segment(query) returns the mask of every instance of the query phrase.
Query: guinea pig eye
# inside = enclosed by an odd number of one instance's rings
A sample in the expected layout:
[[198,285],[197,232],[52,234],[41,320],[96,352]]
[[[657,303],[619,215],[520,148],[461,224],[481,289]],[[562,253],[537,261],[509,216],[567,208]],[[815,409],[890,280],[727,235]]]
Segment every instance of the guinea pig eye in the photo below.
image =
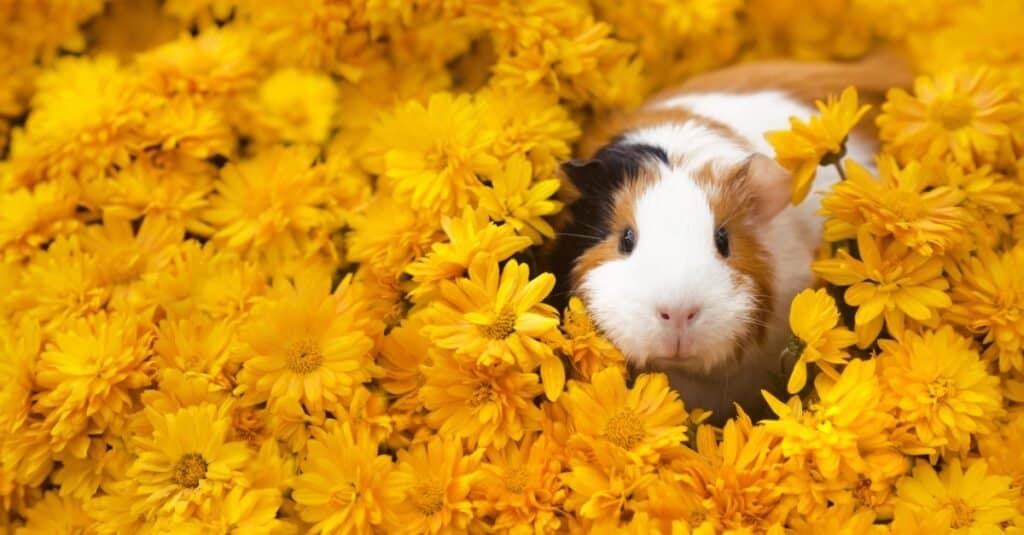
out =
[[636,238],[634,230],[628,226],[621,234],[618,248],[620,253],[626,255],[630,254],[634,250]]
[[728,232],[724,227],[719,227],[716,231],[714,235],[715,244],[718,251],[723,257],[728,257],[730,253],[730,248]]

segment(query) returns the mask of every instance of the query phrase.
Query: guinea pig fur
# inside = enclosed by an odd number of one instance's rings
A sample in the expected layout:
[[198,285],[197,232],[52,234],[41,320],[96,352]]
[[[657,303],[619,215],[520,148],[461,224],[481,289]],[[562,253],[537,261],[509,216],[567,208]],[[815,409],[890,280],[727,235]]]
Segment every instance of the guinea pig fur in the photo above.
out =
[[[853,64],[782,61],[742,65],[698,77],[595,129],[585,158],[563,164],[572,198],[549,260],[559,282],[555,296],[579,295],[601,331],[624,353],[633,370],[664,371],[687,405],[713,410],[716,424],[735,414],[734,402],[754,417],[767,416],[761,388],[779,393],[789,371],[781,366],[780,355],[789,337],[788,316],[790,302],[799,291],[815,284],[810,265],[821,242],[820,193],[841,178],[833,167],[819,167],[812,194],[798,206],[789,205],[792,175],[772,159],[773,150],[762,135],[767,131],[788,128],[790,116],[807,117],[817,112],[812,102],[854,84],[860,91],[862,101],[879,104],[887,88],[909,85],[911,73],[887,54]],[[870,168],[876,143],[870,115],[846,142],[846,156]]]

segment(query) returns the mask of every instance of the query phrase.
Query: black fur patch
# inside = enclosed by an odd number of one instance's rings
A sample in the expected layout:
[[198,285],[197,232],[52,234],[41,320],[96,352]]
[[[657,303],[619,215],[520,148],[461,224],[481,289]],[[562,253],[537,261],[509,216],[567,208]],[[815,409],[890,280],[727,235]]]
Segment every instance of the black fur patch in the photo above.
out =
[[580,198],[569,206],[570,222],[558,233],[550,263],[556,277],[556,285],[548,302],[559,309],[566,307],[571,291],[569,274],[577,258],[587,250],[607,238],[609,234],[614,195],[630,181],[636,179],[643,162],[654,160],[667,164],[669,159],[662,148],[650,145],[625,143],[617,139],[599,150],[592,159],[584,161],[574,160],[563,164],[562,169],[580,192]]

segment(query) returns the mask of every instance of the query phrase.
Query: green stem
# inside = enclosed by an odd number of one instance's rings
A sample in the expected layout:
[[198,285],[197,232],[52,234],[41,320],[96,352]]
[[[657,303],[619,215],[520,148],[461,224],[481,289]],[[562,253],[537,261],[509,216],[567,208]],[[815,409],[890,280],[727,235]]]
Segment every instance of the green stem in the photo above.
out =
[[846,180],[846,176],[844,171],[838,160],[833,164],[833,165],[839,174],[840,178],[844,181]]

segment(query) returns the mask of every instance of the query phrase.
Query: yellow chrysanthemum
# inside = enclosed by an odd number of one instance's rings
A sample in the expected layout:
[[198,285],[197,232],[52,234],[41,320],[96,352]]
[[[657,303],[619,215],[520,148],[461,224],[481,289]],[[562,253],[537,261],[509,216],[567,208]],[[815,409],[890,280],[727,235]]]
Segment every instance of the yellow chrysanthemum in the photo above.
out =
[[484,449],[479,449],[470,453],[464,452],[460,441],[443,439],[435,436],[428,441],[398,452],[399,471],[407,488],[398,511],[398,524],[403,532],[431,534],[465,531],[474,515],[470,494],[479,483],[482,473],[480,469]]
[[899,423],[913,431],[920,446],[931,448],[943,453],[964,454],[970,449],[972,436],[984,435],[995,430],[995,418],[1003,413],[998,377],[990,375],[970,340],[955,333],[951,327],[947,326],[937,331],[928,331],[921,335],[908,332],[900,342],[885,340],[878,342],[882,352],[879,358],[881,378],[887,402],[893,406]]
[[281,493],[272,489],[247,489],[239,486],[232,489],[221,499],[214,501],[211,514],[204,518],[193,518],[183,521],[174,521],[160,524],[159,531],[171,531],[185,535],[201,535],[209,533],[268,535],[294,535],[297,531],[296,526],[284,519],[278,518],[279,512],[282,502]]
[[637,378],[632,388],[627,388],[623,374],[615,368],[609,368],[595,373],[590,384],[571,381],[563,403],[570,418],[570,427],[583,447],[591,447],[599,444],[614,446],[616,452],[621,452],[634,463],[654,465],[663,460],[668,460],[680,454],[681,444],[686,441],[686,428],[687,414],[677,392],[669,388],[667,375],[661,374],[644,374]]
[[430,413],[426,421],[443,435],[464,438],[471,447],[504,447],[508,441],[520,441],[525,433],[539,429],[540,412],[532,400],[544,391],[537,375],[518,371],[515,367],[478,367],[473,363],[461,363],[450,355],[439,353],[434,355],[432,364],[422,369],[427,381],[419,392],[419,398]]
[[[799,398],[794,397],[787,406],[766,391],[764,395],[778,419],[764,422],[765,428],[782,439],[781,446],[784,455],[791,459],[797,459],[801,470],[811,464],[825,480],[857,481],[859,474],[867,473],[871,453],[892,448],[885,437],[895,420],[880,407],[882,393],[875,372],[875,361],[852,360],[846,367],[837,381],[822,375],[815,382],[818,401],[810,403],[805,411]],[[893,477],[903,472],[898,470]]]
[[15,262],[29,256],[41,245],[59,235],[69,233],[77,228],[80,223],[74,217],[76,197],[67,190],[67,184],[62,182],[47,182],[38,185],[32,190],[21,188],[7,192],[0,192],[0,249],[3,253],[2,260],[6,262]]
[[254,310],[242,334],[242,340],[248,347],[244,351],[243,367],[238,376],[239,389],[248,403],[268,402],[272,408],[280,404],[301,403],[311,414],[321,414],[326,410],[334,410],[351,397],[354,387],[369,380],[374,368],[370,359],[372,340],[355,325],[356,318],[353,313],[340,310],[345,286],[339,287],[341,291],[331,293],[331,282],[326,276],[309,274],[297,278],[294,284],[284,280],[277,281],[269,300]]
[[798,358],[788,382],[787,388],[790,393],[796,393],[803,389],[807,379],[806,364],[813,363],[832,378],[838,378],[839,374],[833,365],[844,365],[849,356],[845,349],[856,342],[856,336],[846,328],[837,326],[840,322],[840,316],[834,300],[824,289],[806,290],[797,295],[792,301],[789,316],[790,327],[801,343]]
[[481,255],[469,268],[467,277],[452,282],[443,281],[440,289],[441,299],[432,303],[432,314],[424,331],[439,347],[454,351],[460,358],[488,367],[502,365],[518,364],[523,371],[533,371],[539,364],[546,394],[553,401],[564,386],[564,369],[562,363],[542,340],[559,325],[557,311],[542,302],[554,286],[554,276],[544,273],[531,280],[529,274],[529,266],[510,260],[500,271],[496,261]]
[[355,434],[347,423],[316,430],[316,438],[310,442],[307,455],[302,467],[302,474],[296,478],[293,494],[299,513],[305,521],[313,523],[310,533],[359,533],[371,529],[397,529],[395,510],[404,498],[409,482],[407,477],[396,470],[390,457],[378,454],[377,444],[364,434]]
[[1024,458],[1019,454],[1022,437],[1024,437],[1024,411],[1017,407],[1010,415],[1005,425],[1001,425],[997,432],[978,437],[978,451],[980,455],[987,463],[992,473],[1007,476],[1012,479],[1011,488],[1017,492],[1016,507],[1024,513]]
[[13,432],[22,426],[28,417],[32,404],[32,397],[36,382],[36,372],[43,340],[38,322],[26,321],[18,326],[0,327],[0,371],[0,384],[5,385],[0,391],[0,431],[7,433]]
[[497,157],[505,161],[517,154],[526,155],[533,166],[534,172],[539,176],[555,176],[557,164],[571,157],[571,144],[582,134],[580,128],[571,118],[568,111],[551,96],[542,91],[520,92],[510,92],[485,88],[476,94],[477,100],[486,112],[482,118],[484,126],[496,134],[492,150]]
[[596,372],[606,368],[615,368],[625,372],[625,357],[608,339],[598,332],[594,323],[581,299],[576,296],[572,296],[563,315],[562,328],[566,335],[561,346],[563,352],[568,358],[575,371],[585,380],[590,380]]
[[949,533],[956,534],[989,533],[1000,533],[1004,523],[1022,514],[1013,507],[1012,493],[1009,489],[1010,480],[1006,476],[989,475],[987,465],[982,461],[973,462],[964,472],[959,458],[952,458],[938,474],[927,462],[919,460],[913,472],[913,477],[905,479],[899,486],[897,502],[912,512],[939,515],[949,519]]
[[38,502],[24,511],[25,521],[24,525],[10,532],[19,535],[51,535],[59,533],[88,533],[92,526],[92,519],[84,509],[82,501],[76,498],[59,495],[58,491],[47,491]]
[[479,189],[480,208],[495,221],[502,221],[511,226],[520,234],[529,237],[536,246],[545,238],[550,239],[554,238],[554,228],[543,218],[558,212],[562,207],[560,201],[550,200],[560,186],[560,179],[551,178],[533,182],[532,166],[526,158],[520,155],[515,155],[508,160],[502,172],[492,175],[490,187]]
[[230,402],[219,405],[205,404],[183,408],[173,413],[163,413],[147,408],[145,414],[153,430],[152,434],[134,437],[133,443],[138,453],[127,475],[136,483],[136,498],[131,509],[131,514],[151,520],[159,516],[183,519],[208,513],[213,499],[222,497],[235,486],[243,486],[247,484],[242,472],[252,455],[245,442],[229,441],[228,434],[230,427]]
[[837,100],[834,95],[828,97],[826,102],[815,102],[820,115],[811,117],[806,123],[794,117],[790,117],[790,130],[767,132],[765,137],[776,151],[776,158],[782,166],[793,172],[793,189],[791,197],[792,204],[798,204],[806,197],[810,190],[819,165],[830,165],[839,161],[845,154],[845,144],[848,134],[871,106],[858,106],[858,99],[856,89],[848,86]]
[[928,322],[938,318],[938,311],[950,306],[951,300],[945,292],[949,284],[943,277],[943,259],[938,257],[924,257],[896,241],[877,240],[866,228],[858,232],[856,244],[861,259],[855,259],[845,249],[838,251],[838,258],[814,262],[814,271],[829,282],[842,286],[849,286],[843,295],[848,304],[858,307],[855,317],[855,331],[860,348],[868,347],[878,336],[884,323],[892,335],[898,337],[904,332],[907,317],[919,322]]
[[518,443],[510,442],[503,448],[491,448],[481,469],[482,473],[476,505],[483,514],[494,517],[493,528],[497,530],[515,530],[527,525],[534,526],[534,530],[543,533],[555,532],[564,525],[558,513],[567,493],[560,476],[563,466],[557,444],[542,434],[532,433],[527,435]]
[[988,249],[982,249],[964,263],[964,277],[956,282],[951,291],[953,303],[944,316],[951,322],[964,327],[977,335],[984,335],[984,343],[991,344],[985,352],[985,356],[997,361],[1001,372],[1012,370],[1024,371],[1024,357],[1021,352],[1024,347],[1024,316],[1019,312],[1024,305],[1024,246],[1018,246],[1001,254]]
[[397,108],[392,115],[384,117],[378,124],[374,137],[385,143],[385,174],[394,184],[394,191],[397,198],[408,203],[414,209],[453,215],[471,199],[476,187],[480,184],[479,175],[491,176],[499,169],[498,160],[488,151],[495,135],[479,128],[479,106],[467,95],[454,96],[446,92],[432,95],[426,106],[413,100]]
[[631,496],[643,494],[656,480],[657,476],[644,466],[636,464],[626,464],[621,467],[578,462],[563,477],[570,491],[565,504],[566,509],[574,513],[577,519],[575,532],[601,532],[614,533],[621,517],[628,514],[627,509]]
[[963,164],[994,163],[1000,142],[1010,134],[1010,126],[1022,116],[1021,104],[1005,83],[1001,75],[994,69],[980,68],[948,72],[934,76],[922,76],[915,79],[913,96],[901,89],[892,89],[878,119],[880,138],[903,163],[919,158],[951,156]]
[[233,351],[237,349],[237,341],[227,324],[213,321],[205,315],[195,314],[184,318],[165,319],[159,323],[156,333],[156,339],[153,345],[155,361],[165,370],[175,370],[195,376],[202,377],[224,387],[230,387],[231,382],[228,377],[227,368]]
[[425,302],[436,297],[442,280],[453,280],[464,275],[466,270],[478,256],[490,254],[496,261],[502,261],[532,244],[530,238],[523,236],[516,236],[513,224],[497,225],[490,222],[485,212],[467,206],[463,210],[461,217],[455,219],[444,215],[441,219],[441,226],[448,238],[447,242],[435,243],[428,254],[420,258],[406,268],[406,273],[410,274],[416,285],[409,293],[410,297]]
[[914,161],[901,170],[891,157],[883,157],[879,160],[880,180],[876,180],[868,170],[851,160],[846,161],[847,180],[833,186],[833,193],[822,201],[823,213],[831,217],[826,223],[825,238],[832,241],[854,238],[860,228],[867,228],[877,236],[891,235],[896,240],[923,255],[943,254],[949,250],[954,249],[968,238],[968,228],[972,222],[969,212],[961,206],[965,198],[964,192],[950,185],[935,185],[923,167]]
[[260,67],[254,60],[251,51],[255,34],[238,27],[206,28],[194,36],[184,36],[148,51],[138,56],[137,63],[146,86],[159,94],[168,96],[181,95],[202,101],[233,96],[256,85]]
[[360,263],[382,278],[390,279],[392,284],[413,260],[426,254],[432,245],[443,238],[441,227],[431,215],[410,210],[404,205],[387,196],[381,197],[379,192],[375,199],[363,210],[352,215],[350,222],[351,230],[346,234],[347,260]]
[[291,69],[282,69],[277,71],[260,85],[256,99],[246,103],[246,113],[251,115],[256,137],[265,142],[282,141],[288,143],[323,144],[327,139],[337,107],[338,89],[330,77],[321,73]]
[[314,155],[310,150],[299,147],[285,148],[278,147],[260,152],[256,158],[226,165],[222,170],[209,206],[203,213],[203,220],[208,226],[208,234],[218,246],[265,262],[274,268],[290,257],[309,258],[332,243],[325,237],[338,223],[336,214],[329,209],[330,201],[324,178],[324,167],[314,164]]
[[81,444],[87,431],[102,431],[113,426],[115,430],[127,411],[133,404],[136,391],[150,384],[151,367],[147,363],[153,336],[138,319],[125,314],[101,313],[72,322],[67,331],[54,334],[52,343],[47,345],[40,358],[35,380],[41,390],[33,410],[43,414],[50,433],[54,451],[60,451],[71,441]]

